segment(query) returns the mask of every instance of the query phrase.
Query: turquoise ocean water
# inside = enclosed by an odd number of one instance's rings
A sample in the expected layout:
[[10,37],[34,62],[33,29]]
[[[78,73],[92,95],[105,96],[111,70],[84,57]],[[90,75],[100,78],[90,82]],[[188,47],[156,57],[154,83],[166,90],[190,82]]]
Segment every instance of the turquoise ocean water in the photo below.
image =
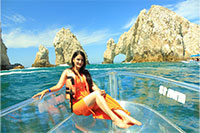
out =
[[[43,90],[51,87],[55,85],[58,81],[63,70],[71,66],[58,66],[51,68],[28,68],[20,70],[1,71],[0,75],[1,77],[1,110],[28,99],[32,97],[35,94]],[[90,72],[93,77],[109,72],[115,71],[116,72],[132,72],[140,74],[144,74],[153,75],[166,78],[171,79],[182,82],[197,86],[200,86],[200,65],[197,63],[186,63],[178,62],[174,63],[166,62],[162,63],[158,62],[148,63],[121,64],[95,64],[87,65],[87,68]],[[184,118],[186,117],[181,115],[183,113],[187,115],[193,114],[194,118],[191,118],[193,122],[199,121],[199,109],[198,111],[199,105],[199,94],[192,98],[194,102],[189,106],[184,105],[184,109],[180,106],[175,106],[171,105],[170,108],[171,112],[165,112],[170,109],[167,105],[160,104],[157,109],[161,114],[166,113],[170,120],[175,123],[179,126],[186,131],[191,131],[191,129],[195,129],[192,131],[197,131],[199,127],[198,128],[198,124],[189,124],[188,127],[182,126],[178,124],[182,121],[191,121]],[[133,79],[128,79],[127,78],[123,87],[129,89],[124,92],[122,92],[120,97],[122,97],[126,100],[138,102],[137,100],[140,99],[146,100],[147,104],[152,105],[148,101],[147,95],[144,95],[146,93],[152,93],[147,89],[141,89],[145,92],[144,94],[139,87],[138,93],[143,95],[135,96],[132,94],[130,89],[135,89],[131,86],[132,84],[126,81],[130,81]],[[149,88],[150,91],[155,91],[153,90]],[[149,97],[151,100],[153,98]],[[177,111],[172,111],[175,109]]]
[[[70,67],[68,66],[57,66],[59,67],[47,68],[28,68],[20,70],[1,71],[1,109],[8,107],[30,98],[35,94],[43,90],[51,87],[55,85],[58,81],[63,70]],[[124,64],[95,64],[87,65],[87,69],[89,70],[92,76],[100,74],[111,71],[122,71],[138,73],[143,74],[147,74],[159,76],[187,83],[196,85],[200,86],[200,65],[196,63],[181,63],[183,62],[171,63],[166,62],[164,63],[158,63],[156,62],[150,63],[146,63]]]

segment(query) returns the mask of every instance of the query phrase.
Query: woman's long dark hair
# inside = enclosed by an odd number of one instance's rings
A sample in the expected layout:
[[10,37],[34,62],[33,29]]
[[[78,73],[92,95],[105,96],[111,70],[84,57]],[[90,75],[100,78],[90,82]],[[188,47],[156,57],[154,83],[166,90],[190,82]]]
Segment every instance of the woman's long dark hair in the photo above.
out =
[[72,68],[74,67],[74,63],[73,60],[76,56],[81,55],[83,58],[83,65],[80,69],[79,72],[80,74],[84,74],[86,76],[86,80],[89,86],[89,91],[92,92],[93,92],[92,86],[93,88],[93,83],[92,78],[88,70],[85,69],[86,63],[86,59],[85,55],[82,51],[78,50],[80,51],[76,51],[73,55],[71,59],[71,61],[72,67],[70,68],[76,75],[76,73]]

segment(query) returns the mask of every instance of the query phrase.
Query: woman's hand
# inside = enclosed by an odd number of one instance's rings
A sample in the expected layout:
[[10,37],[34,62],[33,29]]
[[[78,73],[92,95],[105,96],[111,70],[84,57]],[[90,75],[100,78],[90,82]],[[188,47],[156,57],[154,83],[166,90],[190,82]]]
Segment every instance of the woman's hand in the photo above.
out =
[[103,96],[107,95],[106,94],[105,90],[100,90],[100,94]]
[[[44,90],[42,92],[40,92],[33,96],[32,98],[38,97],[37,96],[40,96],[40,99],[42,99],[46,92],[47,93],[48,91],[47,89],[46,90]],[[40,95],[41,95],[41,96]]]
[[95,91],[99,91],[101,96],[105,96],[106,94],[105,90],[102,90],[99,88],[98,87],[93,81],[93,85],[92,89]]

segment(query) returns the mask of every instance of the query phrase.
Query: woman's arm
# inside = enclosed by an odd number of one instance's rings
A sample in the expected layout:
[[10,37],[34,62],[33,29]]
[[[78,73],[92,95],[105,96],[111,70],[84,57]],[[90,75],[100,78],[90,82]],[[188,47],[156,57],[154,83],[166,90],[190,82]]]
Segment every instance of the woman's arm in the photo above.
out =
[[68,70],[66,70],[68,69],[64,70],[62,74],[58,83],[54,86],[49,89],[43,90],[43,91],[38,93],[31,98],[34,98],[38,96],[40,96],[40,99],[42,99],[45,94],[49,92],[52,92],[57,91],[61,89],[65,83],[67,76]]
[[105,90],[101,90],[93,81],[93,85],[92,89],[95,91],[100,91],[102,96],[104,96],[106,94]]
[[93,85],[92,89],[95,91],[100,91],[101,90],[93,81]]
[[68,69],[67,69],[65,70],[64,70],[60,78],[58,83],[54,86],[50,88],[51,92],[57,91],[61,89],[64,85],[66,81],[68,72]]

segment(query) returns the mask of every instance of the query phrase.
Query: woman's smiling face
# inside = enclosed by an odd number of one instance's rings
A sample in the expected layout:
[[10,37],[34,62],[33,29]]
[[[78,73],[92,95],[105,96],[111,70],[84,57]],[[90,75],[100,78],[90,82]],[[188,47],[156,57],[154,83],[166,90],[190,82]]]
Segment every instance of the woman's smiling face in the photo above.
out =
[[84,59],[83,58],[80,54],[78,55],[73,59],[74,65],[74,66],[78,71],[83,65],[84,63]]

